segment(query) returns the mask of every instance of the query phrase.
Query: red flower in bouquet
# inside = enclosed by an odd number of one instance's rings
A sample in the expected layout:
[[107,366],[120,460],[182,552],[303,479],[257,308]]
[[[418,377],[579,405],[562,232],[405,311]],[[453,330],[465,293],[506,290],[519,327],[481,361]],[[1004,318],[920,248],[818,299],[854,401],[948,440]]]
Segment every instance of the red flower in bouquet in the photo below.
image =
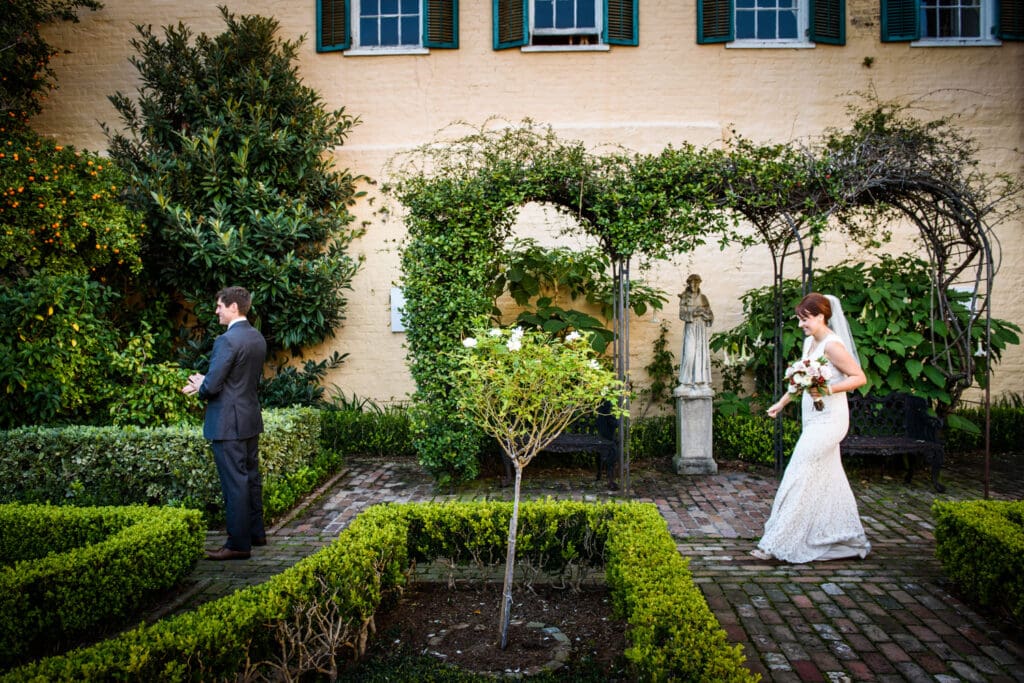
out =
[[[817,359],[803,359],[794,363],[787,368],[785,375],[787,390],[790,394],[798,395],[808,389],[815,388],[824,394],[828,393],[827,383],[832,376],[832,369],[827,358],[823,356]],[[815,409],[821,411],[824,407],[824,402],[819,398],[815,398],[813,404]]]

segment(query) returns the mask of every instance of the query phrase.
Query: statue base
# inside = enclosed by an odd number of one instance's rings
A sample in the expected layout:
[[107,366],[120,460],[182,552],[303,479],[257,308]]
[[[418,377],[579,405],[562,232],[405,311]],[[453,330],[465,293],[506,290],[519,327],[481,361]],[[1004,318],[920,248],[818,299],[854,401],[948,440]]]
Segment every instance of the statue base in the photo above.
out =
[[677,452],[673,462],[675,473],[685,475],[714,474],[718,472],[717,463],[713,460],[712,421],[714,391],[708,385],[678,385],[672,393],[676,397],[677,419]]

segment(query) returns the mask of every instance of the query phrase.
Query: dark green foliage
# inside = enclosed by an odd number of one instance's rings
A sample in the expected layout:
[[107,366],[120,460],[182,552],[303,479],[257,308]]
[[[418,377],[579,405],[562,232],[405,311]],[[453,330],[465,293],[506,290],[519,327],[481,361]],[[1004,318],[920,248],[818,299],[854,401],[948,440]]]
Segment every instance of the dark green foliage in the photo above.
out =
[[164,508],[134,507],[76,508],[13,504],[0,506],[0,555],[6,561],[21,560],[0,568],[0,610],[5,616],[0,622],[0,667],[7,667],[51,650],[56,643],[88,633],[90,629],[122,620],[128,613],[185,578],[200,555],[205,536],[199,512]]
[[142,81],[136,102],[122,92],[110,97],[124,124],[123,132],[109,133],[112,154],[130,174],[132,204],[144,213],[151,232],[144,257],[155,290],[175,292],[194,308],[200,329],[212,318],[213,296],[223,285],[243,285],[252,291],[254,304],[252,313],[273,352],[317,344],[330,337],[342,323],[347,302],[344,294],[360,264],[346,253],[357,232],[347,228],[353,219],[348,209],[356,197],[354,176],[333,169],[329,152],[343,143],[356,120],[342,110],[325,111],[319,94],[301,83],[295,63],[300,43],[280,40],[276,20],[258,16],[235,17],[222,7],[227,30],[217,36],[193,36],[186,26],[166,27],[163,40],[142,25],[132,44],[138,54],[131,59]]
[[410,437],[410,419],[404,407],[390,406],[368,410],[341,409],[321,411],[321,440],[325,448],[344,454],[365,454],[389,458],[400,457],[416,457]]
[[936,501],[932,509],[935,519],[936,555],[942,563],[945,572],[970,599],[980,605],[998,610],[1008,615],[1020,625],[1024,625],[1024,501],[983,501],[979,500],[962,502]]
[[324,395],[325,389],[321,382],[328,371],[341,366],[348,355],[335,352],[328,358],[321,361],[307,360],[300,369],[290,365],[279,365],[271,378],[261,378],[258,389],[260,401],[263,408],[291,407],[295,406],[320,407],[325,405]]
[[651,362],[644,368],[650,380],[650,385],[640,391],[640,396],[645,399],[644,414],[650,407],[663,407],[674,408],[674,400],[672,392],[677,382],[678,370],[673,353],[669,350],[667,337],[668,326],[664,321],[659,328],[659,335],[653,343],[653,352]]
[[[814,290],[838,296],[843,305],[868,382],[860,391],[884,394],[899,391],[914,393],[948,408],[955,403],[962,389],[956,385],[955,375],[962,370],[963,359],[952,358],[949,364],[939,362],[939,353],[950,339],[947,325],[934,318],[929,263],[912,256],[883,256],[877,264],[846,263],[814,272]],[[713,350],[725,350],[733,354],[744,348],[750,357],[747,367],[753,373],[756,393],[772,396],[775,376],[772,340],[774,336],[774,292],[770,286],[747,291],[742,297],[745,321],[732,330],[714,334],[710,343]],[[1020,327],[1011,322],[993,318],[991,358],[975,358],[975,382],[983,382],[986,361],[999,361],[1003,348],[1019,342]],[[783,326],[781,342],[783,359],[787,364],[800,357],[804,335],[794,322]],[[790,279],[783,283],[781,297],[784,314],[788,316],[802,297],[799,280]],[[957,316],[965,323],[967,318],[966,295],[952,291],[949,295]],[[976,325],[973,329],[975,340],[980,340],[985,329]],[[973,340],[970,346],[973,354],[976,344]]]
[[637,418],[630,421],[629,437],[630,441],[630,456],[632,460],[673,457],[676,452],[676,417],[674,413],[666,415]]
[[[726,460],[740,460],[753,463],[770,464],[774,463],[774,420],[764,415],[739,412],[730,416],[717,411],[713,414],[713,452],[716,458]],[[784,453],[791,453],[801,432],[801,423],[796,419],[781,419],[783,445],[782,449]]]
[[78,12],[82,9],[97,10],[104,6],[96,0],[5,0],[0,25],[0,78],[0,115],[8,125],[23,126],[32,116],[42,111],[42,103],[48,91],[56,87],[53,70],[50,66],[51,59],[62,53],[43,39],[41,30],[44,25],[60,21],[78,22]]
[[[142,626],[91,647],[37,662],[10,672],[10,680],[74,681],[87,677],[99,680],[190,680],[255,675],[263,662],[282,655],[282,645],[295,652],[296,641],[281,641],[279,627],[294,621],[302,605],[330,602],[338,609],[332,631],[345,634],[336,650],[363,654],[375,612],[404,585],[413,558],[457,557],[469,565],[504,556],[511,502],[375,505],[355,519],[331,545],[266,582],[149,626]],[[574,564],[603,565],[617,614],[629,623],[627,657],[634,680],[749,681],[756,679],[744,666],[741,648],[727,644],[726,634],[704,600],[655,505],[634,503],[597,505],[571,501],[532,501],[523,503],[522,556],[536,566],[564,569]],[[282,658],[296,680],[312,672],[286,653]],[[432,673],[416,680],[431,680]]]
[[[1024,408],[996,401],[990,408],[990,451],[994,453],[1024,451]],[[970,423],[975,429],[971,430],[947,428],[944,432],[943,437],[947,452],[967,452],[985,449],[985,416],[983,407],[962,405],[949,418],[956,416]]]

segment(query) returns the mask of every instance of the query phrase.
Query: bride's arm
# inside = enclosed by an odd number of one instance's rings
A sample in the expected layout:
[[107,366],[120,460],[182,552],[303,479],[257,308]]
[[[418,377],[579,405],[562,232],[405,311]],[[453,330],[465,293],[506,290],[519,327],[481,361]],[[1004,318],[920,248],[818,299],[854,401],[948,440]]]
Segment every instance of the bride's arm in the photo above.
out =
[[774,418],[791,402],[791,395],[787,390],[780,399],[769,407],[766,411],[770,418]]
[[842,343],[830,343],[826,345],[825,354],[834,367],[846,377],[844,379],[829,386],[829,393],[850,392],[866,384],[866,377],[858,362],[847,350]]

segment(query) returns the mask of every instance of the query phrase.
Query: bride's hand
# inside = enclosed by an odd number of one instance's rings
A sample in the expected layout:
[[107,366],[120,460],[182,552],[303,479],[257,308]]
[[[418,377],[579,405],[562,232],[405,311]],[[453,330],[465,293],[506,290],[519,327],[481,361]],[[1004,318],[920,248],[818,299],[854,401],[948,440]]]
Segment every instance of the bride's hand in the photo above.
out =
[[779,403],[775,403],[768,407],[767,411],[766,411],[769,417],[774,418],[781,412],[782,408]]

